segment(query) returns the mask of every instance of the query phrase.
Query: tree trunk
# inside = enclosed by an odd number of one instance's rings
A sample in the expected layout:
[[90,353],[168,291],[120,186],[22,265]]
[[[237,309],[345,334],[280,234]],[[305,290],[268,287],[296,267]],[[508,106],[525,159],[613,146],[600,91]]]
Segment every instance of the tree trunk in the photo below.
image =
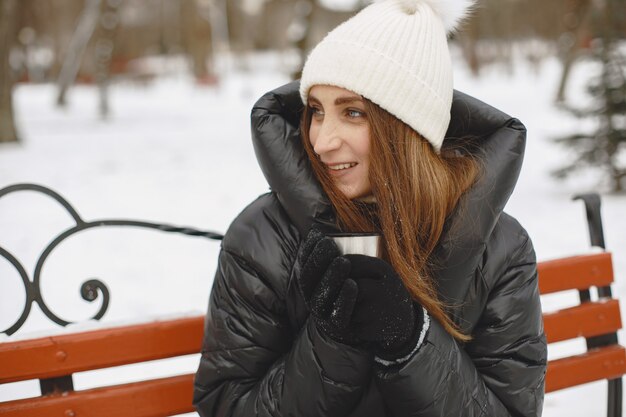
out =
[[[575,5],[574,10],[569,13],[576,17],[574,20],[574,25],[570,26],[568,34],[571,38],[571,45],[565,45],[565,50],[563,54],[562,71],[556,96],[556,103],[562,103],[565,101],[565,96],[566,88],[570,73],[571,68],[580,54],[580,49],[583,42],[582,37],[586,35],[585,30],[589,22],[588,20],[591,7],[591,2],[587,0],[582,0]],[[566,34],[561,36],[567,36]]]
[[302,71],[307,57],[307,43],[310,33],[312,32],[313,24],[314,9],[319,7],[317,0],[308,0],[300,3],[297,11],[298,16],[295,17],[300,21],[298,23],[304,26],[304,30],[300,38],[296,40],[295,44],[300,56],[300,63],[298,69],[291,75],[292,79],[300,79],[302,75]]
[[74,81],[79,70],[83,55],[96,27],[100,13],[100,0],[88,0],[85,5],[76,29],[73,34],[67,49],[62,67],[59,74],[58,83],[59,89],[57,99],[57,105],[62,106],[66,106],[66,93],[70,86]]
[[99,25],[95,32],[95,49],[96,71],[95,75],[99,91],[99,112],[102,119],[108,118],[110,111],[109,97],[110,69],[115,43],[115,35],[119,22],[119,11],[120,1],[115,1],[107,0],[101,4],[100,13]]
[[471,20],[460,35],[459,40],[462,48],[462,52],[466,62],[471,71],[472,75],[476,77],[479,75],[481,63],[477,49],[478,48],[479,32],[478,24],[476,20]]
[[18,0],[2,0],[0,3],[0,142],[18,142],[18,136],[15,125],[12,101],[12,93],[14,81],[11,67],[9,61],[10,52],[15,41],[15,24],[18,14]]
[[200,14],[196,0],[183,0],[181,4],[181,20],[182,38],[185,50],[190,61],[193,74],[198,82],[210,84],[214,81],[214,75],[208,63],[211,58],[211,28],[207,20],[203,19]]

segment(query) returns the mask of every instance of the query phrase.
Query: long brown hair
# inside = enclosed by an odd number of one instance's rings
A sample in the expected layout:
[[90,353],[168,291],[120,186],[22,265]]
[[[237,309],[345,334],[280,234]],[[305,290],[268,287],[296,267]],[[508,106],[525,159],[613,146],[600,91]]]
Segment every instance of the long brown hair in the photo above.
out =
[[364,232],[376,229],[382,234],[381,249],[382,257],[390,263],[402,279],[411,296],[443,325],[447,332],[460,341],[468,341],[470,337],[462,333],[447,313],[447,306],[439,299],[431,272],[430,256],[441,236],[446,218],[456,206],[461,196],[475,181],[480,171],[478,161],[468,156],[460,157],[456,149],[444,149],[438,155],[430,143],[410,127],[391,114],[363,97],[371,134],[369,179],[377,207],[374,216],[359,203],[349,199],[337,188],[311,145],[309,135],[312,112],[306,105],[301,122],[301,131],[304,147],[311,161],[313,169],[336,212],[338,225],[342,231]]

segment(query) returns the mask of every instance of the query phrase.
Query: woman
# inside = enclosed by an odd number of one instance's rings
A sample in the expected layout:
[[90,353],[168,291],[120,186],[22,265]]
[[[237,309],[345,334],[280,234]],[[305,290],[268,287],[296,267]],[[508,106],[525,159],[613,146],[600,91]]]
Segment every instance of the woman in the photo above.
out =
[[[520,122],[468,96],[453,91],[446,33],[462,16],[464,9],[456,10],[459,0],[384,0],[369,6],[333,31],[309,54],[300,83],[289,84],[263,96],[251,111],[255,151],[272,191],[258,198],[236,218],[224,239],[205,324],[205,339],[195,383],[194,404],[203,416],[541,416],[546,356],[534,252],[526,231],[502,210],[515,185],[522,161],[526,130]],[[338,234],[373,234],[379,235],[378,256],[342,255],[332,237]]]

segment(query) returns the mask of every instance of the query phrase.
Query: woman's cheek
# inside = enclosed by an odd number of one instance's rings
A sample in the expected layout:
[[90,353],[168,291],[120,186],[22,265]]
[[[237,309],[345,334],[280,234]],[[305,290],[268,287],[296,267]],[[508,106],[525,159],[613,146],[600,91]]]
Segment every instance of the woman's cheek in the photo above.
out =
[[317,136],[317,130],[312,124],[309,130],[309,141],[312,147],[313,146],[314,148],[316,140]]

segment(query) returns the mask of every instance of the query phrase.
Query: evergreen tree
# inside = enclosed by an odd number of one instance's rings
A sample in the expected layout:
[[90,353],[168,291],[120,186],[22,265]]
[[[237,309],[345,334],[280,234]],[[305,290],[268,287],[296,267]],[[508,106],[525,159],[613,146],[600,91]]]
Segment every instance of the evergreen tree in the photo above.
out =
[[623,20],[624,10],[620,4],[623,0],[604,0],[602,7],[595,19],[597,38],[592,42],[591,58],[599,64],[599,74],[590,77],[586,87],[591,100],[587,107],[573,106],[565,106],[566,109],[578,118],[593,118],[596,122],[596,128],[592,132],[577,133],[555,139],[558,143],[576,150],[577,156],[571,163],[553,172],[556,177],[563,178],[582,167],[598,167],[606,172],[610,181],[612,191],[619,192],[626,190],[626,62],[620,48],[621,35],[619,29]]

